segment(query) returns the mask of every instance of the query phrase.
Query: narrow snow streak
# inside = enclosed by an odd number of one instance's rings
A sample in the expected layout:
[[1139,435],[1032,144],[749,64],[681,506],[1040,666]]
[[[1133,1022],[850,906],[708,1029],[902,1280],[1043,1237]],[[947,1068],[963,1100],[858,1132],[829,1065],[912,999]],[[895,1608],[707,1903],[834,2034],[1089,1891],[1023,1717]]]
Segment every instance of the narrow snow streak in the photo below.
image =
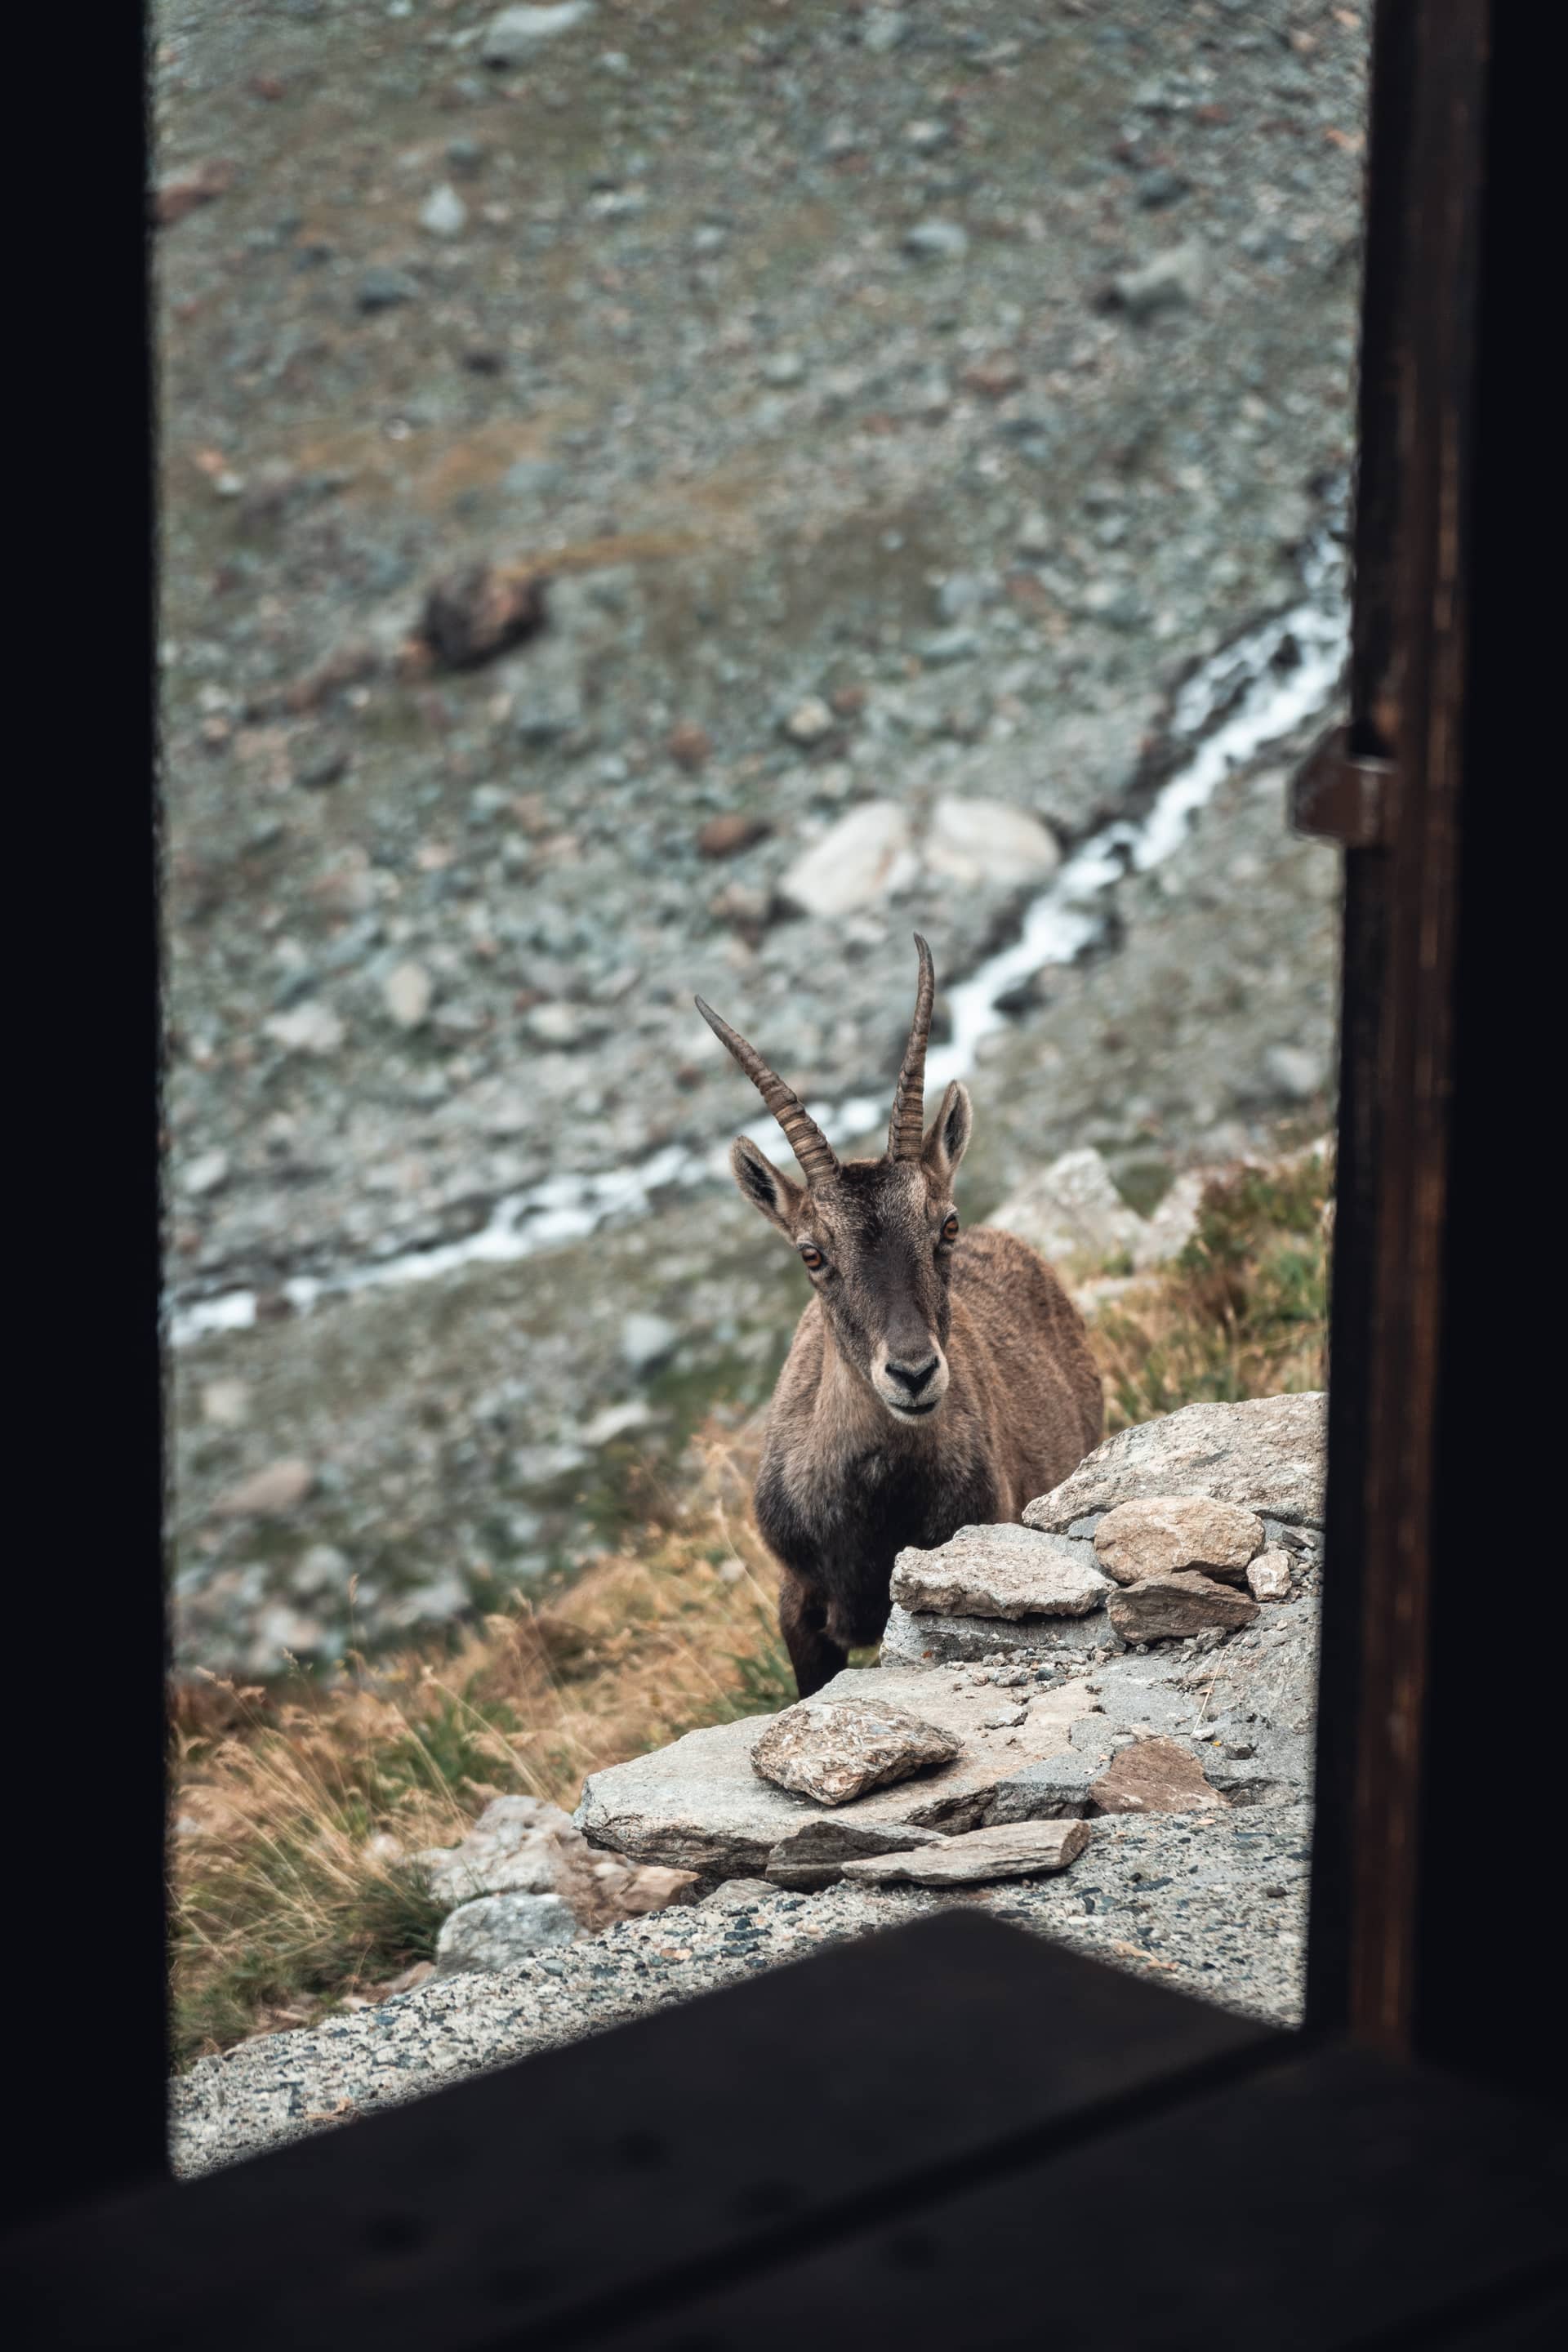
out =
[[[1327,532],[1315,543],[1305,567],[1303,597],[1292,609],[1248,632],[1199,668],[1175,698],[1171,732],[1194,745],[1141,821],[1114,820],[1079,845],[1029,905],[1020,936],[947,992],[952,1036],[927,1056],[928,1093],[972,1072],[982,1040],[1007,1024],[997,1001],[1046,967],[1069,963],[1100,933],[1106,893],[1129,871],[1146,872],[1172,855],[1226,774],[1331,703],[1344,658],[1348,620],[1338,544]],[[501,1198],[480,1230],[453,1242],[358,1265],[324,1276],[293,1276],[281,1288],[294,1308],[305,1312],[322,1297],[433,1279],[471,1265],[508,1263],[587,1235],[606,1223],[649,1212],[656,1195],[697,1186],[726,1171],[729,1139],[710,1147],[667,1146],[631,1166],[596,1173],[559,1175]],[[194,1302],[167,1314],[168,1341],[178,1348],[214,1332],[248,1328],[257,1320],[257,1293],[243,1288]],[[872,1134],[887,1115],[885,1103],[864,1096],[846,1098],[815,1114],[831,1142],[848,1146]]]

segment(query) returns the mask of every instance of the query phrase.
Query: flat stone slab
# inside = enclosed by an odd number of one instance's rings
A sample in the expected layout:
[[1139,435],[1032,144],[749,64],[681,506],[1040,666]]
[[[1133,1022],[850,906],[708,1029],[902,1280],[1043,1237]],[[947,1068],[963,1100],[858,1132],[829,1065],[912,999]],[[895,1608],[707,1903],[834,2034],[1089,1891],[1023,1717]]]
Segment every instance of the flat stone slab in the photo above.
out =
[[847,1861],[887,1853],[907,1851],[913,1845],[934,1841],[941,1832],[916,1829],[906,1823],[877,1823],[859,1821],[838,1812],[806,1821],[778,1842],[768,1857],[766,1876],[773,1885],[805,1890],[817,1889],[837,1880]]
[[1003,1654],[1022,1663],[1080,1662],[1097,1648],[1120,1650],[1121,1639],[1100,1609],[1082,1617],[1028,1617],[1017,1620],[911,1612],[895,1602],[883,1633],[879,1654],[884,1666],[925,1667],[979,1662]]
[[752,1751],[752,1770],[781,1788],[837,1808],[879,1787],[901,1781],[957,1757],[963,1742],[952,1733],[869,1695],[834,1701],[818,1695],[781,1711],[763,1733]]
[[909,1851],[847,1862],[842,1874],[853,1883],[880,1885],[903,1882],[926,1886],[954,1885],[1037,1875],[1065,1869],[1089,1841],[1089,1827],[1080,1820],[1055,1819],[995,1825],[942,1838]]
[[1097,1526],[1092,1540],[1097,1564],[1121,1585],[1131,1584],[1150,1575],[1191,1570],[1227,1581],[1243,1581],[1250,1560],[1263,1549],[1266,1532],[1259,1517],[1240,1507],[1198,1495],[1128,1501],[1110,1509]]
[[1024,1522],[1045,1532],[1060,1533],[1077,1519],[1134,1500],[1201,1494],[1292,1525],[1322,1528],[1326,1437],[1326,1393],[1321,1391],[1225,1403],[1201,1403],[1119,1433],[1102,1444],[1057,1488],[1026,1506]]
[[1014,1524],[963,1528],[942,1546],[927,1550],[910,1548],[898,1554],[891,1580],[892,1599],[909,1612],[1013,1621],[1033,1616],[1080,1617],[1102,1606],[1111,1587],[1089,1545]]
[[1101,1813],[1142,1811],[1184,1812],[1215,1809],[1227,1801],[1205,1776],[1204,1766],[1189,1747],[1171,1738],[1137,1739],[1118,1750],[1109,1766],[1092,1780],[1089,1794],[1092,1808]]
[[[689,1733],[671,1746],[589,1776],[574,1819],[592,1843],[647,1863],[699,1872],[705,1880],[765,1875],[775,1849],[807,1822],[824,1820],[818,1805],[762,1779],[752,1767],[753,1749],[775,1718],[761,1716]],[[999,1692],[927,1669],[847,1669],[816,1696],[824,1700],[860,1697],[900,1706],[962,1740],[960,1754],[916,1780],[877,1789],[833,1811],[833,1822],[963,1831],[981,1823],[998,1788],[1025,1766],[1068,1748],[1070,1724],[1094,1705],[1079,1682],[1029,1695],[1023,1724],[988,1730],[984,1720],[998,1711]]]
[[1215,1629],[1233,1632],[1251,1625],[1258,1614],[1258,1603],[1247,1595],[1191,1570],[1152,1576],[1118,1591],[1108,1612],[1119,1632],[1127,1642],[1168,1640]]

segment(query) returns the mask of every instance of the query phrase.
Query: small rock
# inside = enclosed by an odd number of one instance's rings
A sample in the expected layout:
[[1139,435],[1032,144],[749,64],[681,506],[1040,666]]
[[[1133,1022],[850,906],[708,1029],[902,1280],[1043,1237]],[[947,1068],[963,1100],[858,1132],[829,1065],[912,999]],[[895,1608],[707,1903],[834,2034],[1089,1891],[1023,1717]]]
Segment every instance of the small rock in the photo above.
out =
[[406,961],[396,966],[387,974],[383,985],[383,999],[388,1013],[400,1027],[408,1030],[417,1029],[428,1017],[433,996],[433,982],[427,971],[417,962]]
[[237,165],[229,159],[209,159],[179,175],[162,183],[154,200],[154,216],[159,226],[173,226],[194,209],[214,201],[227,192],[235,181]]
[[1095,1759],[1071,1748],[1028,1765],[999,1786],[987,1809],[987,1824],[1076,1817],[1084,1813],[1097,1765]]
[[1222,1809],[1226,1801],[1208,1782],[1200,1761],[1177,1741],[1158,1738],[1134,1741],[1118,1751],[1110,1764],[1091,1782],[1090,1798],[1096,1809],[1102,1813],[1152,1812],[1180,1812]]
[[[1016,360],[1003,357],[973,363],[964,369],[960,378],[963,388],[988,400],[998,401],[1022,387],[1025,381],[1024,371]],[[1021,539],[1017,543],[1021,552],[1037,551],[1025,547]],[[1049,541],[1037,551],[1048,551]]]
[[199,1198],[217,1191],[226,1181],[230,1169],[229,1155],[219,1147],[199,1155],[186,1165],[181,1178],[181,1188],[188,1196]]
[[1123,1585],[1131,1585],[1146,1576],[1194,1569],[1227,1581],[1241,1582],[1249,1562],[1264,1545],[1263,1524],[1249,1512],[1199,1494],[1131,1501],[1113,1507],[1101,1520],[1093,1538],[1095,1555],[1106,1573]]
[[222,1492],[212,1506],[213,1516],[230,1518],[283,1517],[294,1509],[310,1494],[316,1481],[312,1465],[296,1457],[280,1458]]
[[637,1377],[647,1377],[669,1363],[678,1350],[683,1335],[679,1326],[654,1313],[635,1310],[623,1319],[620,1334],[620,1352],[623,1360]]
[[611,1892],[617,1912],[626,1916],[642,1916],[694,1900],[700,1883],[698,1873],[657,1865],[642,1865],[613,1883]]
[[445,1920],[437,1940],[436,1960],[437,1975],[507,1968],[542,1948],[571,1944],[575,1938],[578,1926],[566,1904],[555,1894],[507,1893],[485,1896],[460,1906]]
[[1091,1832],[1081,1819],[1064,1818],[996,1824],[940,1839],[912,1851],[846,1862],[842,1875],[857,1883],[885,1884],[903,1882],[933,1886],[971,1884],[1042,1874],[1065,1869],[1087,1845]]
[[363,274],[356,289],[355,299],[358,310],[366,314],[374,314],[418,299],[420,292],[419,285],[405,273],[388,267],[371,267]]
[[771,820],[754,813],[731,812],[710,818],[699,831],[697,845],[700,855],[711,860],[738,854],[771,834],[773,827]]
[[1176,1571],[1151,1577],[1117,1592],[1108,1603],[1108,1615],[1120,1634],[1128,1643],[1172,1639],[1197,1633],[1212,1627],[1225,1631],[1250,1625],[1258,1615],[1258,1603],[1250,1598],[1193,1571]]
[[925,865],[933,875],[962,885],[1016,886],[1045,878],[1059,866],[1061,852],[1047,827],[1027,812],[998,801],[944,797],[936,802],[923,846]]
[[323,1056],[335,1053],[343,1045],[345,1031],[342,1019],[328,1007],[316,1002],[310,1002],[271,1017],[263,1024],[264,1033],[289,1051],[300,1051]]
[[827,702],[818,696],[809,696],[798,704],[784,720],[784,730],[794,741],[805,746],[813,745],[832,732],[835,725],[834,715]]
[[594,13],[593,0],[558,0],[558,5],[511,5],[500,11],[489,24],[479,47],[479,57],[487,68],[507,70],[528,62],[541,44],[587,21]]
[[941,1832],[913,1829],[907,1824],[878,1824],[828,1816],[810,1819],[778,1842],[767,1857],[767,1879],[773,1884],[806,1891],[836,1882],[847,1860],[892,1852],[905,1853],[917,1845],[933,1842]]
[[907,231],[903,239],[903,249],[914,257],[921,259],[955,260],[963,258],[969,249],[968,233],[959,223],[933,220],[917,223]]
[[349,746],[337,737],[318,737],[300,746],[291,758],[291,774],[296,786],[308,790],[324,790],[342,779],[350,767],[351,754]]
[[1292,1591],[1290,1554],[1282,1549],[1270,1549],[1263,1552],[1250,1563],[1246,1571],[1247,1582],[1255,1599],[1260,1602],[1275,1602],[1289,1600]]
[[907,1611],[1013,1620],[1032,1616],[1082,1616],[1101,1606],[1113,1587],[1096,1569],[1087,1547],[1012,1524],[963,1528],[942,1547],[927,1550],[910,1548],[898,1553],[891,1580],[891,1598]]
[[869,801],[854,808],[790,866],[778,886],[783,899],[805,914],[830,919],[884,900],[916,881],[920,869],[906,814],[898,803],[888,801]]
[[1324,1090],[1329,1076],[1322,1056],[1308,1049],[1289,1045],[1276,1045],[1267,1049],[1263,1056],[1264,1070],[1279,1090],[1293,1100],[1306,1102]]
[[543,583],[534,574],[479,562],[464,568],[436,583],[428,593],[420,625],[420,637],[438,664],[451,669],[472,668],[537,633],[544,625],[546,611]]
[[888,54],[903,41],[909,30],[909,19],[903,11],[882,7],[872,7],[865,12],[860,20],[860,38],[862,47],[876,56]]
[[317,1544],[309,1547],[289,1572],[289,1587],[296,1596],[307,1600],[318,1600],[329,1594],[340,1594],[345,1590],[353,1571],[349,1558],[334,1545]]
[[1177,201],[1190,192],[1190,182],[1175,172],[1164,167],[1156,167],[1141,173],[1136,184],[1137,204],[1144,210],[1162,209]]
[[248,1382],[237,1378],[223,1378],[205,1384],[201,1391],[201,1407],[204,1420],[213,1426],[230,1428],[243,1426],[249,1416],[251,1393]]
[[813,1698],[799,1702],[775,1717],[752,1750],[752,1769],[779,1786],[828,1806],[847,1803],[873,1789],[902,1780],[958,1756],[962,1743],[952,1735],[896,1707],[879,1705],[868,1698],[834,1701]]
[[1112,307],[1123,310],[1130,318],[1142,320],[1161,310],[1186,307],[1197,299],[1203,289],[1205,273],[1203,248],[1194,241],[1157,256],[1142,268],[1111,278],[1108,299]]
[[711,740],[705,729],[694,721],[687,720],[677,723],[666,740],[667,751],[687,772],[694,772],[700,769],[711,753],[713,748]]
[[542,1800],[518,1794],[491,1801],[463,1841],[452,1847],[427,1849],[413,1858],[435,1898],[454,1907],[487,1895],[506,1893],[551,1894],[558,1892],[563,1840],[580,1846],[584,1843],[565,1811]]
[[428,233],[445,238],[459,236],[469,220],[468,206],[449,183],[443,183],[435,189],[420,209],[418,215],[419,226]]
[[806,373],[805,362],[798,352],[786,352],[770,355],[762,363],[761,373],[764,382],[774,387],[786,388],[797,384],[803,381]]

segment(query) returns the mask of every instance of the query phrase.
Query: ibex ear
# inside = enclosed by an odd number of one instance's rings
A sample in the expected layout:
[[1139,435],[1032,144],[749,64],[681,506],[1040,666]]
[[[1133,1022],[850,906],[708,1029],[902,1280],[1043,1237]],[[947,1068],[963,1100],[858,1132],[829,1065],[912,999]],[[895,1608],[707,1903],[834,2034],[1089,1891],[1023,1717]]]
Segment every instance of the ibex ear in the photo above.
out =
[[740,1191],[761,1213],[793,1239],[805,1195],[805,1188],[775,1168],[750,1138],[742,1137],[732,1145],[729,1160]]
[[973,1111],[969,1093],[962,1082],[953,1079],[947,1087],[939,1113],[923,1139],[921,1157],[924,1166],[944,1182],[952,1179],[971,1139]]

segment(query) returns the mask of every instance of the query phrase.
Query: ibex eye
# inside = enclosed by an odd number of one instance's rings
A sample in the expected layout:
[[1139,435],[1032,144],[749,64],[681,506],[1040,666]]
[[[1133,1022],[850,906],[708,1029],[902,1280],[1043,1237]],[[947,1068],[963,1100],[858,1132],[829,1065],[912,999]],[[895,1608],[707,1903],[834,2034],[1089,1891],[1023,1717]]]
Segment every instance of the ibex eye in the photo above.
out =
[[807,1245],[802,1248],[800,1254],[806,1267],[813,1271],[821,1269],[826,1262],[821,1253],[813,1246]]
[[956,1239],[960,1229],[960,1221],[956,1213],[951,1213],[945,1221],[942,1230],[942,1236],[943,1240],[951,1242]]

